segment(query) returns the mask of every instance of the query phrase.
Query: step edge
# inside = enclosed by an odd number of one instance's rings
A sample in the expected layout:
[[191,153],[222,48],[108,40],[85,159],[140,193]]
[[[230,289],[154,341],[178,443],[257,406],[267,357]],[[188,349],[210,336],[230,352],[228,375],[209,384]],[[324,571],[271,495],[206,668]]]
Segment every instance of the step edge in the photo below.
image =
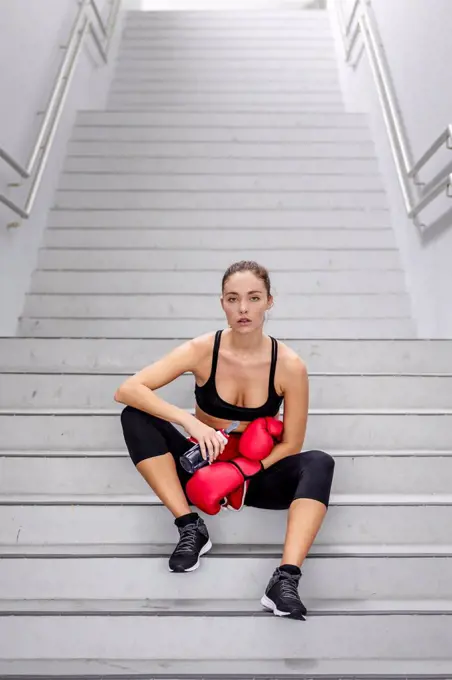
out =
[[[452,416],[452,409],[426,409],[414,408],[412,409],[309,409],[309,415],[314,416],[391,416],[395,417],[404,416]],[[53,408],[45,407],[41,409],[32,407],[26,408],[19,407],[17,408],[0,408],[0,416],[50,416],[54,417],[63,416],[86,416],[93,417],[97,416],[116,417],[121,413],[118,409],[78,408]],[[192,414],[194,409],[184,409]],[[283,415],[283,410],[281,410],[279,415]]]
[[[110,616],[129,617],[224,617],[242,617],[269,616],[268,612],[264,611],[255,600],[207,599],[194,598],[188,601],[183,599],[95,599],[87,598],[65,599],[0,599],[0,619],[11,616],[24,617],[56,617],[60,616],[75,617],[93,616],[98,617]],[[313,600],[304,602],[308,608],[309,616],[412,616],[421,614],[425,616],[452,616],[452,600],[443,599],[427,600],[420,599],[412,600]]]
[[[167,560],[173,549],[174,544],[150,544],[156,548],[155,552],[149,552],[149,543],[129,545],[113,544],[56,544],[40,545],[39,544],[0,544],[0,558],[13,560],[34,559],[54,560],[101,559],[124,559]],[[357,545],[329,546],[314,545],[307,557],[308,560],[365,559],[452,559],[452,545],[401,545],[373,546],[374,545],[363,546]],[[238,544],[215,544],[212,551],[204,557],[208,560],[235,559],[264,560],[280,559],[280,545],[263,545],[241,550]],[[110,547],[110,551],[105,550]]]
[[[54,507],[65,506],[145,506],[163,506],[162,502],[153,493],[147,494],[71,494],[59,495],[41,494],[0,494],[0,507],[11,506],[50,506]],[[447,507],[452,506],[452,494],[368,494],[364,495],[350,494],[332,494],[329,504],[330,506],[365,507],[410,507],[414,506]]]

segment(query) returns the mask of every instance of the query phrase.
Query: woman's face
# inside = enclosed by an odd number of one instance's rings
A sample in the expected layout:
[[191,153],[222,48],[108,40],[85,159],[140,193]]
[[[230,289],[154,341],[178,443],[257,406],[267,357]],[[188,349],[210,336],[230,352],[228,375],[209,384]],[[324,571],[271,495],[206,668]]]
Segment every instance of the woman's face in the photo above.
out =
[[235,330],[243,331],[255,329],[263,325],[265,318],[265,312],[273,305],[273,300],[272,296],[267,296],[266,288],[263,281],[250,271],[236,272],[226,281],[221,299],[221,303],[227,319],[229,326]]

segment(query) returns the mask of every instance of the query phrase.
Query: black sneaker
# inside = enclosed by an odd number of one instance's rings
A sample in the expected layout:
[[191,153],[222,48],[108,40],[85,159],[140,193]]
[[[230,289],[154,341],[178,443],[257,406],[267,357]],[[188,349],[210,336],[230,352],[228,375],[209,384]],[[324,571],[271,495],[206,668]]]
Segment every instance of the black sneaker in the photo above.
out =
[[266,589],[264,596],[261,599],[261,604],[267,609],[272,611],[277,616],[288,617],[304,621],[307,611],[300,599],[298,591],[298,587],[301,576],[301,572],[292,574],[277,568],[273,574]]
[[[199,557],[209,551],[212,547],[207,528],[203,520],[198,517],[197,519],[188,523],[183,526],[178,526],[180,537],[179,541],[169,560],[169,570],[172,572],[181,572],[192,571],[198,568],[199,564]],[[177,527],[177,519],[175,522]]]

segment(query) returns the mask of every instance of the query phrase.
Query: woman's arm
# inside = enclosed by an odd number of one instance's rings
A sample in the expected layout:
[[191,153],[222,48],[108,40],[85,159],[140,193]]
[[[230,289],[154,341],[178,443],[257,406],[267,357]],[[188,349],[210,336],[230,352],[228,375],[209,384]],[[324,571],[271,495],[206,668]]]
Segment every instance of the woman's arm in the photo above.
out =
[[224,449],[225,445],[224,437],[220,437],[214,429],[199,420],[192,414],[163,400],[154,393],[155,390],[171,382],[185,372],[190,372],[195,374],[200,362],[211,349],[212,343],[212,334],[205,334],[182,344],[163,357],[126,380],[117,390],[114,396],[116,401],[146,412],[169,422],[179,424],[193,437],[198,441],[203,457],[212,463]]
[[194,372],[205,344],[204,337],[190,340],[177,347],[163,357],[124,381],[116,391],[114,397],[115,401],[131,406],[167,421],[178,424],[185,428],[188,422],[194,418],[190,413],[165,401],[156,395],[153,391],[171,382],[186,372]]
[[303,361],[296,354],[291,354],[286,359],[283,373],[284,415],[283,421],[284,429],[282,442],[276,445],[269,456],[262,461],[264,468],[268,468],[279,460],[287,456],[299,453],[302,448],[305,436],[307,422],[309,402],[309,386],[307,369]]

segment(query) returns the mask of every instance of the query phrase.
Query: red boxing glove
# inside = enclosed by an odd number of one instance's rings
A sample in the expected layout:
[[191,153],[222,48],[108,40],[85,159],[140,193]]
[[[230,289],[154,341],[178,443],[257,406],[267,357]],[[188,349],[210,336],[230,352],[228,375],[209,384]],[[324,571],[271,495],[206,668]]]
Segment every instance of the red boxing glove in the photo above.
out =
[[217,462],[210,465],[198,469],[189,480],[186,486],[186,492],[190,501],[201,510],[208,514],[213,515],[217,514],[221,508],[222,502],[227,495],[237,487],[241,480],[239,471],[226,462]]
[[261,417],[251,422],[246,428],[240,438],[239,445],[239,453],[249,459],[254,460],[261,460],[265,458],[270,454],[274,447],[276,442],[281,441],[283,430],[283,422],[272,417]]
[[230,509],[238,511],[242,509],[243,507],[250,480],[253,476],[264,469],[261,461],[254,461],[241,457],[234,459],[233,463],[237,465],[242,473],[243,477],[242,483],[226,497],[226,503],[223,507],[226,509]]
[[262,464],[258,461],[251,461],[244,458],[237,458],[232,462],[217,462],[197,470],[187,483],[186,490],[189,500],[202,511],[211,515],[217,514],[220,510],[224,501],[232,492],[245,485],[249,478],[262,469]]

